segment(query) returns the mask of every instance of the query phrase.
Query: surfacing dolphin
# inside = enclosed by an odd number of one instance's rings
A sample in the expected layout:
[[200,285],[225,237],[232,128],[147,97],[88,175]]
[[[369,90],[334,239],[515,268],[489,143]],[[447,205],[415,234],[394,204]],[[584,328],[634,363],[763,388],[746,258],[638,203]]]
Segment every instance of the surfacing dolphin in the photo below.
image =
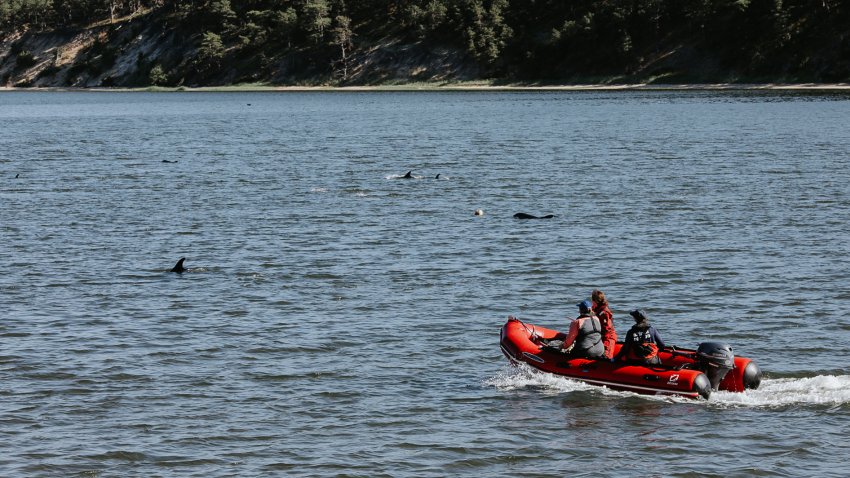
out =
[[412,176],[412,171],[408,171],[402,178],[403,179],[411,179],[415,178]]
[[176,264],[169,272],[182,273],[186,270],[183,265],[183,263],[185,259],[185,257],[183,257],[178,260]]
[[552,214],[540,217],[525,213],[517,213],[512,216],[516,219],[550,219],[554,217],[556,217]]

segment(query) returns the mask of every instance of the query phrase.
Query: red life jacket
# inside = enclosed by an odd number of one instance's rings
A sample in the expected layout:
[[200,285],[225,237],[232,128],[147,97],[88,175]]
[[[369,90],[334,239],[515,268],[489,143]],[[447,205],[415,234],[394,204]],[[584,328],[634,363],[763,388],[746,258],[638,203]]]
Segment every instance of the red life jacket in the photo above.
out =
[[609,307],[606,305],[599,306],[601,305],[594,303],[594,307],[593,310],[599,319],[602,327],[603,340],[616,342],[617,336],[613,323],[613,315]]

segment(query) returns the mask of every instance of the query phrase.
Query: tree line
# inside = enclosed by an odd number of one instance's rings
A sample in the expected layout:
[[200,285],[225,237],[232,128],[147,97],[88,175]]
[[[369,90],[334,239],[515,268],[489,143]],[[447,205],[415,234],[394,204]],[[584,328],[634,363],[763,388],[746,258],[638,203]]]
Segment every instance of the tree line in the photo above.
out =
[[156,14],[197,41],[198,60],[213,70],[235,52],[273,58],[295,51],[315,53],[331,60],[329,67],[345,80],[354,53],[388,38],[419,45],[450,47],[462,52],[478,65],[487,77],[536,81],[559,81],[618,76],[625,78],[654,67],[662,75],[669,68],[674,80],[688,81],[720,77],[730,72],[754,80],[848,81],[850,71],[850,0],[362,0],[0,0],[0,31],[68,29],[138,14]]

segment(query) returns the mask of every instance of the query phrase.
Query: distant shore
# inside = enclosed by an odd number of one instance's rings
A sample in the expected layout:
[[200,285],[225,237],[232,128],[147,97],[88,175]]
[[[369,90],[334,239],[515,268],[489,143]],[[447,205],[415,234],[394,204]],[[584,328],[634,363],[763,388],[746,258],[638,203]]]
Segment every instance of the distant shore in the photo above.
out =
[[350,91],[356,92],[403,91],[850,91],[850,83],[757,84],[739,84],[729,83],[707,84],[613,84],[609,85],[587,84],[556,85],[494,84],[484,82],[464,82],[460,83],[418,83],[390,85],[338,86],[284,86],[253,84],[246,84],[223,86],[195,87],[160,87],[116,88],[96,87],[90,88],[68,87],[0,87],[0,91],[89,91],[144,92],[258,92],[264,91],[297,92]]

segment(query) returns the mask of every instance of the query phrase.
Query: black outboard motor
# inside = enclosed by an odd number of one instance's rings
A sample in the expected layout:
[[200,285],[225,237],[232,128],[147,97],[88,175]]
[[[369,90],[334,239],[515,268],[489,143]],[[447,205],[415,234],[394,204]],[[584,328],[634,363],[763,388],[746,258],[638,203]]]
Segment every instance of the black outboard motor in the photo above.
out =
[[712,390],[718,390],[719,385],[728,372],[734,368],[734,357],[731,346],[727,344],[712,342],[700,343],[696,353],[696,360],[699,367],[707,376],[711,384]]

